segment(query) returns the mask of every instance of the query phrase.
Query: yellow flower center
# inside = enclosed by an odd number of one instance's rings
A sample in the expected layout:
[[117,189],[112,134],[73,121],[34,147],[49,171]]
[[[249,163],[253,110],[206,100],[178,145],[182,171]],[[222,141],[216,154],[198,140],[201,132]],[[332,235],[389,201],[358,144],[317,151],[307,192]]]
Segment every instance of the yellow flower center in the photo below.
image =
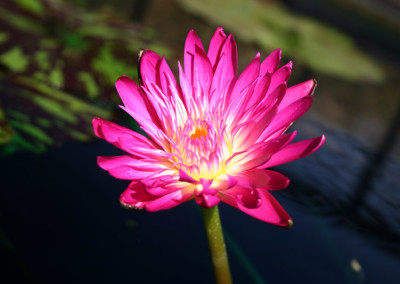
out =
[[207,135],[208,134],[207,127],[203,125],[199,126],[196,126],[194,130],[190,135],[190,139],[195,139],[203,137]]

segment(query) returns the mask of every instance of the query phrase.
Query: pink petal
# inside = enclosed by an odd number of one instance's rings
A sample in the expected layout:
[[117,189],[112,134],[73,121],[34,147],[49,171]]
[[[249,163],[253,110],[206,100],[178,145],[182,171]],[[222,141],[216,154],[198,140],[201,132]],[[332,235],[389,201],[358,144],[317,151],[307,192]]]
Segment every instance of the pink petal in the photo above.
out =
[[274,51],[262,62],[261,66],[260,71],[261,76],[265,76],[267,73],[271,73],[275,72],[279,65],[281,59],[282,51],[279,49],[278,49]]
[[[270,137],[274,137],[281,134],[284,131],[296,120],[306,113],[310,107],[312,103],[312,97],[305,97],[301,99],[294,102],[288,106],[277,113],[272,121],[260,136],[260,140],[264,140]],[[272,135],[275,134],[277,135]]]
[[144,209],[146,204],[150,201],[154,199],[154,197],[146,192],[144,185],[139,182],[133,181],[128,187],[120,196],[120,204],[129,209]]
[[99,137],[105,140],[119,148],[131,154],[139,156],[148,156],[142,153],[141,153],[140,149],[153,149],[158,151],[159,147],[144,136],[137,133],[133,131],[108,121],[104,120],[100,118],[94,118],[92,122],[95,134]]
[[117,81],[115,85],[120,96],[126,108],[137,114],[145,119],[150,121],[159,127],[160,123],[157,114],[152,104],[142,90],[138,86],[135,81],[126,76],[121,76]]
[[151,139],[157,143],[160,147],[168,149],[169,142],[164,132],[155,124],[150,120],[142,116],[138,113],[130,109],[123,107],[125,106],[119,106],[126,112],[135,119],[142,129],[149,135]]
[[261,188],[269,190],[279,190],[285,188],[289,185],[290,180],[285,176],[277,172],[268,170],[263,170],[258,169],[256,170],[248,171],[240,174],[241,177],[249,181],[250,184],[254,187]]
[[267,105],[276,105],[277,107],[277,111],[280,110],[279,107],[281,102],[285,96],[286,95],[287,87],[286,83],[282,83],[282,84],[277,86],[272,92],[269,92],[267,96],[263,99],[261,103]]
[[287,82],[291,74],[293,64],[290,60],[290,62],[280,68],[275,72],[272,74],[270,87],[270,91],[272,91],[278,86],[282,84]]
[[321,147],[325,141],[325,137],[323,134],[322,136],[310,139],[305,140],[291,144],[285,147],[273,155],[270,160],[258,168],[267,168],[275,166],[293,161],[302,158],[311,154]]
[[125,207],[132,209],[146,209],[146,211],[152,212],[162,210],[169,209],[189,200],[193,198],[193,194],[189,192],[185,192],[181,190],[174,191],[160,197],[149,194],[144,185],[140,183],[136,182],[132,182],[125,191],[121,194],[120,199],[121,204]]
[[286,93],[281,102],[279,106],[279,110],[283,109],[292,103],[303,98],[304,97],[311,96],[313,93],[316,86],[316,81],[314,80],[309,80],[291,87],[287,89]]
[[188,174],[184,171],[180,169],[179,172],[179,180],[185,182],[191,183],[195,183],[198,182],[194,179]]
[[248,101],[245,107],[246,110],[256,106],[257,105],[261,103],[264,103],[268,105],[272,104],[272,103],[275,98],[275,96],[273,96],[269,95],[270,99],[265,98],[266,95],[269,88],[270,83],[271,79],[271,75],[270,74],[266,74],[265,76],[259,78],[255,87],[254,90],[253,94],[250,96]]
[[238,107],[236,107],[237,102],[239,101],[242,96],[243,90],[244,90],[253,82],[259,77],[260,73],[260,54],[258,53],[254,59],[252,61],[245,69],[239,77],[235,84],[231,93],[229,97],[228,98],[228,107],[230,103],[230,108],[232,112],[231,115],[233,115],[233,114]]
[[149,176],[169,169],[168,164],[157,162],[148,161],[142,160],[144,159],[139,160],[132,156],[124,156],[104,157],[100,156],[97,161],[99,166],[103,169],[108,171],[111,175],[119,179],[130,180],[140,180],[149,177]]
[[[194,56],[194,66],[192,72],[192,84],[195,91],[200,92],[202,91],[208,96],[213,77],[213,71],[209,60],[207,55],[202,47],[196,46]],[[185,71],[186,73],[186,68]]]
[[236,129],[232,129],[233,137],[233,146],[236,151],[241,151],[247,149],[257,141],[265,129],[272,120],[276,114],[276,109],[269,111],[265,111],[261,117],[254,121],[250,120],[234,128],[239,128],[236,133]]
[[219,107],[218,103],[224,101],[227,94],[229,94],[234,83],[237,78],[237,49],[235,41],[232,35],[229,35],[223,44],[222,49],[217,61],[213,66],[214,74],[212,83],[211,88],[211,94],[210,105],[212,106]]
[[227,37],[223,30],[223,27],[218,27],[215,32],[211,40],[210,41],[208,52],[208,56],[210,60],[211,65],[214,67],[216,63],[219,59],[221,54],[221,50],[224,42]]
[[162,57],[157,75],[160,78],[156,81],[160,81],[160,86],[164,94],[167,95],[171,96],[172,94],[171,95],[172,90],[180,91],[179,90],[178,85],[174,76],[169,66],[164,57]]
[[213,207],[218,204],[221,200],[220,197],[214,195],[208,194],[203,194],[195,197],[195,200],[198,205],[202,207],[209,208]]
[[225,174],[221,174],[215,179],[214,180],[210,187],[210,188],[220,191],[232,188],[233,187],[238,183],[238,180],[232,176]]
[[273,224],[279,226],[285,226],[283,227],[291,226],[292,222],[290,216],[286,212],[270,193],[265,190],[261,189],[256,189],[261,200],[259,206],[254,208],[248,208],[243,205],[237,200],[232,196],[226,195],[221,191],[221,200],[226,203],[244,212],[245,213],[262,221]]
[[290,133],[284,134],[276,138],[270,140],[266,142],[261,142],[254,145],[248,149],[248,150],[233,156],[227,160],[226,164],[230,174],[240,173],[255,168],[259,168],[259,166],[266,163],[271,157],[275,153],[290,143],[294,138],[297,132]]
[[[142,82],[142,84],[146,85],[150,82],[156,83],[160,83],[159,79],[157,79],[158,73],[158,65],[159,67],[161,57],[155,52],[150,50],[145,50],[142,55],[141,59],[140,60],[140,74]],[[146,79],[145,81],[142,77],[143,74],[146,74]]]
[[241,179],[239,183],[241,183],[228,190],[222,191],[220,192],[222,201],[224,198],[224,196],[228,196],[235,200],[237,203],[247,208],[256,208],[260,206],[261,204],[261,198],[260,198],[258,190],[251,186],[249,182],[245,179]]
[[[195,30],[190,30],[190,31],[186,39],[185,45],[184,60],[184,68],[186,76],[188,80],[191,84],[195,83],[194,79],[194,75],[197,71],[196,72],[196,68],[200,68],[195,64],[196,62],[196,54],[200,53],[200,49],[201,50],[205,53],[204,48],[200,39],[194,31]],[[207,59],[209,58],[206,55]]]
[[192,101],[193,97],[193,90],[192,86],[189,82],[188,78],[183,70],[181,65],[179,61],[178,63],[179,73],[179,79],[182,92],[183,96],[183,100],[189,115],[190,114],[193,113]]
[[153,200],[147,203],[146,207],[146,211],[151,212],[152,212],[169,209],[177,206],[178,205],[188,201],[193,198],[193,194],[189,192],[186,192],[182,190],[179,190],[165,195],[159,198]]

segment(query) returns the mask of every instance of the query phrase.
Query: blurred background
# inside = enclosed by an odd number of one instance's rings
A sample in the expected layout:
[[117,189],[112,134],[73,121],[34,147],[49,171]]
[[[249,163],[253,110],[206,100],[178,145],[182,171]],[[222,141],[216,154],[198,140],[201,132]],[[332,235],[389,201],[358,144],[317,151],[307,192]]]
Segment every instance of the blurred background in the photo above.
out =
[[96,156],[121,154],[114,146],[93,137],[91,119],[97,115],[134,129],[138,126],[117,108],[121,102],[114,88],[115,79],[124,74],[137,80],[137,53],[140,48],[151,49],[166,57],[172,69],[177,72],[177,60],[182,60],[185,39],[189,29],[195,29],[206,47],[217,26],[223,26],[226,33],[233,33],[238,45],[239,71],[243,70],[259,50],[263,58],[276,48],[283,49],[283,64],[290,60],[295,62],[289,86],[315,77],[318,83],[311,110],[291,127],[299,132],[299,140],[326,134],[327,140],[323,147],[311,156],[277,168],[292,180],[289,189],[273,193],[294,220],[294,228],[284,229],[268,225],[227,206],[221,205],[221,214],[235,283],[398,283],[400,276],[400,192],[398,176],[400,172],[400,94],[398,85],[400,77],[400,2],[396,0],[303,0],[270,1],[266,0],[64,0],[1,0],[0,9],[0,257],[3,264],[0,269],[0,283],[214,283],[199,207],[193,201],[164,212],[150,213],[123,210],[117,200],[129,182],[114,179],[96,165]]

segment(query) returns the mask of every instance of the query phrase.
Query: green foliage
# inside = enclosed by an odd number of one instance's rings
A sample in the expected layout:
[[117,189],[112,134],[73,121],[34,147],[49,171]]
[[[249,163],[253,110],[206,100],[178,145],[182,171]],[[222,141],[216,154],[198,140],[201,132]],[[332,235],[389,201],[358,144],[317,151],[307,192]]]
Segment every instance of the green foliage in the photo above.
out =
[[8,41],[9,37],[9,34],[5,32],[0,32],[0,44],[2,44]]
[[38,51],[34,53],[33,57],[36,64],[39,68],[41,70],[46,70],[50,69],[51,66],[49,53],[45,51],[41,50],[38,50]]
[[127,75],[133,77],[137,77],[137,69],[131,64],[129,65],[115,57],[111,49],[110,45],[106,43],[100,48],[98,56],[94,58],[92,63],[93,69],[102,74],[104,79],[108,81],[110,84],[114,84],[114,83],[119,77],[123,75]]
[[31,32],[37,34],[43,34],[45,33],[45,29],[44,25],[42,25],[31,19],[18,14],[14,13],[9,10],[4,9],[0,7],[0,19],[2,19],[15,28]]
[[380,67],[370,58],[356,47],[351,38],[333,28],[311,19],[291,13],[282,6],[274,2],[267,2],[236,0],[227,1],[223,0],[205,0],[201,1],[191,0],[179,0],[180,4],[187,10],[204,18],[215,26],[221,25],[233,33],[242,41],[258,44],[262,48],[271,51],[277,48],[281,48],[286,56],[293,58],[298,62],[302,62],[313,70],[352,81],[360,81],[379,82],[383,80],[384,74]]
[[0,106],[0,145],[8,143],[12,138],[14,134],[13,128],[9,125],[5,115],[4,111]]
[[0,99],[0,137],[0,155],[8,155],[22,151],[42,152],[51,146],[61,145],[65,141],[73,140],[86,141],[94,137],[91,121],[97,116],[107,119],[111,118],[115,103],[109,100],[121,101],[117,98],[114,84],[116,79],[124,74],[137,78],[136,54],[140,46],[156,47],[160,53],[165,54],[169,51],[161,44],[154,42],[155,32],[124,20],[118,15],[109,10],[95,11],[83,11],[73,6],[67,1],[51,0],[16,0],[8,2],[6,8],[0,7],[0,22],[2,29],[0,36],[0,75],[5,82]]
[[17,73],[25,71],[29,64],[29,57],[26,56],[23,52],[22,48],[17,46],[0,55],[0,63],[1,63],[7,68],[12,71]]
[[100,90],[99,89],[97,84],[95,80],[91,74],[87,72],[83,72],[83,71],[78,73],[78,78],[85,86],[86,92],[90,98],[97,98],[99,95]]
[[18,6],[19,5],[22,8],[28,11],[38,15],[42,15],[44,12],[44,8],[42,2],[38,0],[14,0]]
[[49,74],[49,83],[55,87],[62,87],[64,84],[64,76],[62,68],[62,62],[58,60],[57,64],[54,69],[51,70]]

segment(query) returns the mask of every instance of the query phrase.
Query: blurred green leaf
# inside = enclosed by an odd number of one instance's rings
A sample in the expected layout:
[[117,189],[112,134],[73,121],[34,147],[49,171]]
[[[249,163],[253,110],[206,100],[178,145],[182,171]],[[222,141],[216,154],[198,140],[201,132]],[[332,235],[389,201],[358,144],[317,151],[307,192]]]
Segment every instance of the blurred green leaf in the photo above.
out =
[[110,83],[108,84],[114,84],[118,77],[124,75],[128,75],[132,77],[137,77],[137,69],[135,66],[127,64],[115,57],[111,49],[110,45],[106,43],[100,48],[98,56],[94,58],[92,63],[93,69],[103,75],[103,79]]
[[22,72],[26,70],[29,63],[29,57],[26,56],[23,52],[21,47],[15,47],[11,49],[0,55],[0,63],[2,63],[7,68],[16,73]]
[[241,41],[258,44],[262,48],[271,51],[277,48],[281,48],[285,54],[293,58],[298,62],[302,62],[317,72],[320,72],[352,81],[360,81],[379,82],[384,79],[383,71],[375,62],[359,49],[348,36],[326,25],[311,19],[292,13],[279,4],[271,1],[267,2],[238,0],[227,1],[223,0],[178,0],[181,6],[188,11],[205,19],[214,25],[221,25],[233,32]]
[[8,41],[9,37],[8,33],[4,32],[0,32],[0,44],[2,44]]
[[14,0],[20,7],[26,10],[35,14],[39,15],[43,14],[44,10],[44,8],[42,2],[38,0]]
[[11,127],[6,119],[6,117],[4,111],[0,105],[0,144],[5,144],[9,142],[12,138],[14,134],[13,128]]

